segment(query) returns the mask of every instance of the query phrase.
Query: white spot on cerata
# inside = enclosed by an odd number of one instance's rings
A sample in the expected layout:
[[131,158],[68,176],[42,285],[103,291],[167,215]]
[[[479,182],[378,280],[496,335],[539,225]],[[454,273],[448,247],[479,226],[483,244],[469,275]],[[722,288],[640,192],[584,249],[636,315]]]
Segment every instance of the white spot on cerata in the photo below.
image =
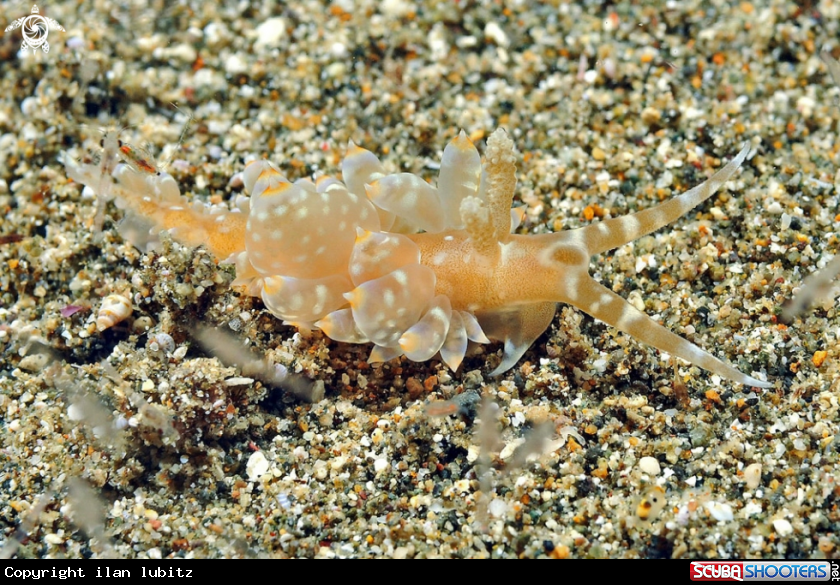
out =
[[284,216],[288,211],[288,206],[286,205],[279,205],[274,208],[273,213],[275,216],[280,217]]
[[323,236],[325,233],[325,227],[322,225],[321,225],[317,228],[316,233],[319,236]]
[[401,285],[406,286],[408,279],[406,273],[402,270],[397,270],[392,272],[393,277],[395,281]]
[[270,235],[271,239],[275,240],[279,240],[283,238],[283,234],[282,230],[278,229],[272,231]]
[[437,306],[432,308],[429,312],[432,317],[441,321],[446,320],[446,313],[441,307]]
[[347,226],[347,222],[345,221],[341,221],[338,225],[338,229],[339,231],[343,231],[345,230]]
[[301,207],[296,210],[295,214],[296,218],[301,220],[307,217],[309,210],[307,207]]
[[327,249],[326,246],[321,246],[315,251],[315,255],[322,255],[326,250]]
[[452,241],[454,240],[454,236],[450,235],[448,235],[443,238],[445,242],[446,241]]
[[325,216],[329,216],[331,211],[331,209],[329,205],[325,205],[322,209],[322,214]]
[[388,307],[392,307],[394,304],[396,299],[393,290],[389,289],[385,289],[383,295],[384,304]]
[[340,214],[345,215],[349,212],[349,206],[345,204],[343,205],[341,205],[339,209],[340,213]]
[[263,239],[259,232],[254,232],[252,233],[251,234],[251,238],[253,242],[259,242]]
[[301,238],[301,242],[304,246],[305,245],[309,244],[311,240],[311,236],[307,234]]
[[300,254],[302,255],[295,256],[293,260],[293,262],[298,263],[303,263],[307,261],[310,255],[306,254]]
[[261,222],[266,222],[268,219],[268,213],[264,211],[259,211],[256,215],[257,220]]
[[302,293],[298,292],[293,295],[291,299],[290,305],[289,305],[292,310],[298,310],[302,307],[304,299]]
[[444,263],[446,259],[448,254],[446,252],[440,251],[435,254],[431,260],[431,264],[436,266]]

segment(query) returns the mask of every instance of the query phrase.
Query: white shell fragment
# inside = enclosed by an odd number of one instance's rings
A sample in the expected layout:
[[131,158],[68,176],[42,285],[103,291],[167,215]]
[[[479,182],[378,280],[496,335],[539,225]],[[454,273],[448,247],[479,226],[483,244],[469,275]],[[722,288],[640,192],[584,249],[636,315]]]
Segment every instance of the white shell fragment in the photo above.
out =
[[761,483],[761,479],[762,465],[759,463],[753,463],[745,468],[743,477],[748,489],[755,490]]
[[132,305],[130,299],[122,295],[116,294],[111,294],[104,298],[97,315],[96,324],[98,330],[103,331],[113,326],[129,317],[132,312]]
[[249,458],[246,467],[246,471],[249,480],[253,482],[258,480],[269,470],[269,463],[262,451],[255,451]]
[[660,463],[653,457],[648,456],[642,457],[639,461],[639,469],[643,472],[650,475],[655,476],[659,475],[660,471]]

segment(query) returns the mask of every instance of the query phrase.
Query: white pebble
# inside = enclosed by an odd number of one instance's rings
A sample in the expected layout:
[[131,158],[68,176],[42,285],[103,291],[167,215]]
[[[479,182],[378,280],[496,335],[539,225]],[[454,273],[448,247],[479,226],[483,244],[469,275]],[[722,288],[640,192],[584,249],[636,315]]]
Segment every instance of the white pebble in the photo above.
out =
[[765,208],[768,213],[775,214],[779,214],[783,212],[783,208],[778,201],[773,201]]
[[725,503],[711,502],[707,502],[705,505],[711,516],[716,520],[720,522],[728,522],[734,520],[734,514],[731,506]]
[[374,469],[377,474],[387,469],[389,465],[387,460],[381,458],[374,461]]
[[274,17],[266,20],[256,28],[256,33],[257,39],[255,43],[255,48],[269,48],[278,46],[280,42],[285,36],[286,32],[285,28],[286,26],[284,19],[280,17]]
[[261,451],[255,451],[249,458],[246,467],[246,472],[250,481],[256,481],[268,471],[269,466],[269,462]]
[[782,230],[785,230],[789,228],[791,224],[792,217],[788,214],[786,213],[782,213],[781,215],[781,219],[780,226]]
[[379,5],[379,9],[385,16],[400,18],[416,10],[412,2],[404,0],[384,0]]
[[509,38],[497,23],[490,21],[485,27],[484,31],[485,37],[491,39],[497,46],[506,47],[509,45]]
[[238,75],[247,71],[247,65],[243,59],[234,53],[226,59],[224,63],[225,72],[231,75]]
[[503,516],[507,511],[508,507],[505,501],[497,498],[492,500],[488,507],[489,513],[494,517],[499,518]]
[[243,377],[233,377],[225,380],[224,383],[225,385],[230,387],[233,386],[243,386],[252,384],[255,380],[253,378]]
[[792,534],[793,528],[791,524],[788,520],[784,519],[777,519],[773,521],[773,526],[776,532],[781,536],[786,536]]
[[748,518],[755,515],[760,514],[763,510],[762,506],[754,501],[750,501],[745,505],[743,509],[743,513],[744,517]]
[[748,466],[744,469],[744,479],[748,488],[751,490],[755,490],[760,484],[761,479],[762,465],[759,463],[755,463]]
[[22,100],[21,105],[21,111],[26,117],[32,116],[37,113],[40,108],[38,101],[38,98],[30,96]]
[[674,176],[672,172],[666,169],[658,179],[655,184],[657,188],[666,188],[670,187],[673,183]]
[[153,50],[153,56],[158,59],[170,59],[180,61],[186,63],[191,63],[195,61],[198,55],[196,49],[191,45],[185,43],[181,43],[172,47],[159,47]]
[[330,51],[334,57],[341,58],[346,57],[348,54],[347,48],[344,44],[339,42],[334,42],[330,47]]
[[652,457],[646,456],[648,457],[643,457],[639,460],[638,465],[641,471],[645,473],[650,475],[655,476],[659,474],[661,470],[658,460]]
[[212,22],[205,27],[203,31],[205,42],[210,45],[215,45],[228,38],[230,34],[227,28],[223,25],[218,23]]

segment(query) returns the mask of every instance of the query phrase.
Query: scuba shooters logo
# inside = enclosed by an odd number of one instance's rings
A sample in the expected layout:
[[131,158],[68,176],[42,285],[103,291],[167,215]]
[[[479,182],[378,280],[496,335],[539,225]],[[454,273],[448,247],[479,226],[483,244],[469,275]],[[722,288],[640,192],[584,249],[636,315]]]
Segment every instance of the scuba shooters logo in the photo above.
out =
[[807,581],[840,581],[840,563],[836,561],[785,561],[773,562],[751,561],[693,561],[690,565],[690,580],[695,581]]

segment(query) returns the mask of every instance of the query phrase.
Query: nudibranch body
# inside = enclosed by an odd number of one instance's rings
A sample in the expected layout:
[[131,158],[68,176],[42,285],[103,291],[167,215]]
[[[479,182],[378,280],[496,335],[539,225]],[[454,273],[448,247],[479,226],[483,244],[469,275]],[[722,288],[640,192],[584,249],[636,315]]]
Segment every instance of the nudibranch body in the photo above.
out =
[[[516,184],[514,144],[502,129],[488,137],[484,163],[463,131],[444,150],[437,187],[410,173],[387,174],[375,154],[351,144],[342,164],[343,183],[331,177],[290,182],[268,161],[254,161],[243,171],[243,182],[251,200],[240,199],[233,211],[186,203],[173,179],[166,174],[147,175],[121,164],[115,168],[109,189],[121,205],[145,217],[188,244],[204,244],[218,256],[236,261],[236,282],[252,295],[261,297],[268,311],[290,324],[320,330],[336,341],[374,344],[369,361],[386,361],[403,355],[417,362],[438,355],[453,369],[458,369],[470,340],[480,343],[496,340],[504,342],[503,356],[493,375],[509,370],[553,320],[557,303],[568,303],[648,344],[739,383],[761,387],[772,385],[743,373],[662,326],[589,276],[589,262],[592,255],[623,245],[667,225],[715,193],[737,170],[748,155],[748,146],[706,182],[655,207],[574,230],[542,235],[516,235],[520,215],[511,209]],[[68,175],[90,186],[96,184],[95,169],[66,160]]]

